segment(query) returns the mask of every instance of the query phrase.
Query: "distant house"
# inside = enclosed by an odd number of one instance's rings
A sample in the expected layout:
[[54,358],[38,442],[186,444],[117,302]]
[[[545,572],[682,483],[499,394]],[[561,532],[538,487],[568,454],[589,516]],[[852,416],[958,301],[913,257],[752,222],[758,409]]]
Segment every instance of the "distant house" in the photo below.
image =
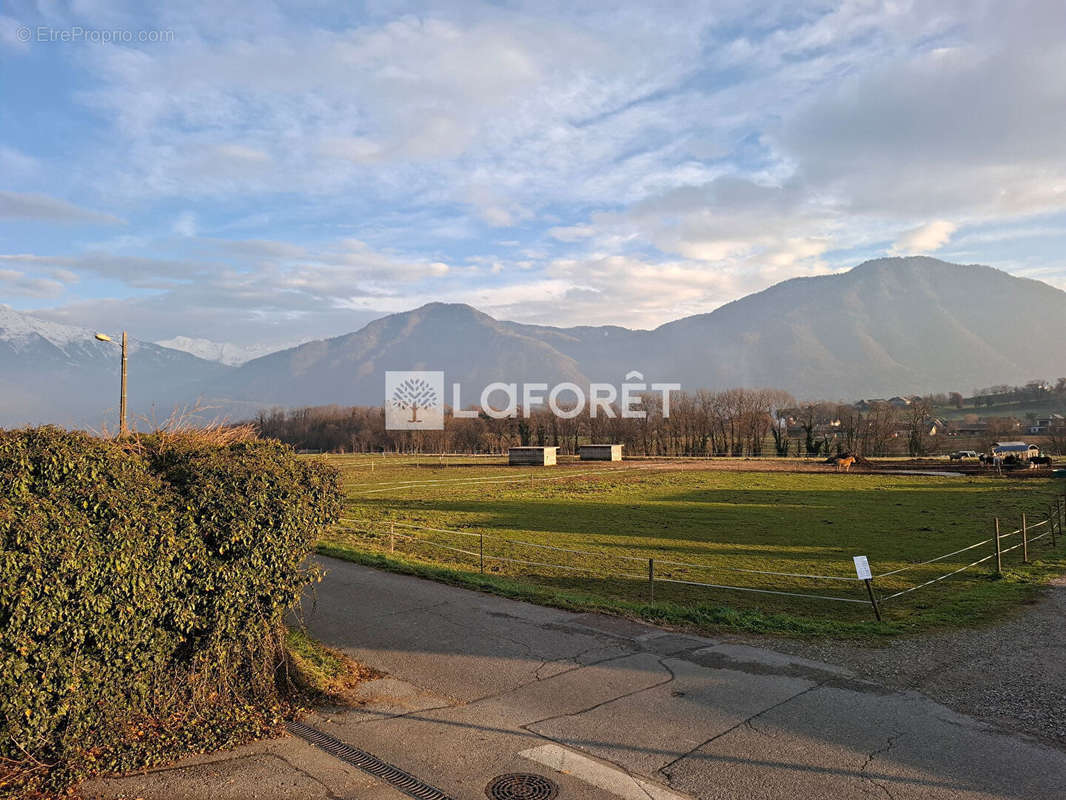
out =
[[872,398],[871,400],[863,399],[854,404],[854,408],[862,412],[868,411],[877,406],[886,404],[886,400],[882,398]]
[[900,396],[896,396],[889,399],[887,402],[891,405],[898,408],[904,408],[910,406],[912,403],[911,399]]
[[[924,436],[935,436],[945,429],[945,425],[940,419],[928,419],[923,422],[919,430],[920,434]],[[896,426],[893,433],[893,438],[908,438],[912,432],[910,423],[901,423]]]
[[988,422],[976,421],[978,422],[956,422],[951,425],[948,435],[955,436],[966,436],[971,437],[976,436],[980,436],[986,433],[988,429]]
[[1066,426],[1066,418],[1058,414],[1053,414],[1048,417],[1038,418],[1028,428],[1028,432],[1031,434],[1043,435],[1060,430]]

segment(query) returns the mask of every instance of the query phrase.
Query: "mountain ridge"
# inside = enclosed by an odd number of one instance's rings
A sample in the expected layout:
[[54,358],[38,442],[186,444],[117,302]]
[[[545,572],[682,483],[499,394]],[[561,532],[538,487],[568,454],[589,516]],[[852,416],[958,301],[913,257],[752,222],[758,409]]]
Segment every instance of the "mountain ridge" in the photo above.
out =
[[[90,329],[47,321],[0,305],[0,425],[11,426],[48,422],[77,427],[116,427],[120,376],[120,349],[117,341],[98,341]],[[175,408],[195,401],[196,391],[206,379],[230,368],[145,341],[129,339],[129,413],[133,419],[139,416],[168,417]]]
[[[953,390],[1066,375],[1066,291],[982,265],[957,265],[927,257],[871,259],[845,272],[789,279],[705,313],[670,321],[650,330],[601,325],[560,327],[498,320],[467,304],[434,303],[376,319],[356,331],[264,355],[232,368],[146,343],[135,343],[152,358],[130,359],[145,382],[155,368],[159,385],[151,384],[153,397],[177,406],[201,399],[231,416],[247,416],[270,406],[381,405],[385,370],[444,370],[446,381],[463,383],[462,405],[476,404],[481,387],[493,382],[544,383],[605,381],[618,384],[629,370],[641,371],[647,381],[679,382],[685,390],[764,386],[784,389],[802,399],[848,399]],[[43,383],[26,364],[53,376],[81,359],[99,365],[89,370],[118,371],[113,345],[91,341],[91,331],[25,319],[4,324],[4,308],[0,306],[0,368],[22,365],[23,383],[0,382],[25,410],[35,408],[33,386]],[[36,356],[17,355],[16,347],[31,347]],[[12,418],[0,401],[0,422]]]
[[[807,398],[838,398],[931,391],[1024,380],[1040,375],[1066,373],[1066,355],[1053,343],[1066,337],[1066,291],[982,265],[957,265],[921,256],[873,259],[842,273],[794,278],[726,304],[713,311],[668,322],[652,329],[599,326],[558,327],[497,320],[466,304],[432,303],[373,321],[359,331],[257,359],[225,377],[219,394],[253,402],[270,393],[263,382],[285,377],[278,368],[286,353],[301,353],[300,381],[322,381],[321,352],[329,352],[331,391],[275,393],[271,399],[279,404],[379,404],[384,369],[443,369],[447,380],[482,386],[489,382],[618,381],[633,368],[650,380],[679,381],[685,389],[718,389],[734,386],[775,386]],[[254,388],[249,389],[244,371],[253,363],[259,377]],[[463,396],[464,405],[478,398]]]

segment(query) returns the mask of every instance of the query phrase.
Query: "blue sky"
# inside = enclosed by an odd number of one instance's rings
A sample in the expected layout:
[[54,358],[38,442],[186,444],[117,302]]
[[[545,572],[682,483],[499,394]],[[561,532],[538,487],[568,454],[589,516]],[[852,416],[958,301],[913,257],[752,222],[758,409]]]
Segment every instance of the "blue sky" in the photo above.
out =
[[281,3],[259,2],[114,3],[6,2],[0,7],[0,303],[87,327],[126,328],[144,340],[184,335],[240,343],[285,343],[353,330],[372,317],[437,300],[468,302],[497,317],[554,324],[611,323],[643,328],[706,310],[786,278],[838,271],[875,256],[917,253],[996,267],[1066,287],[1066,6],[1060,2],[623,3]]

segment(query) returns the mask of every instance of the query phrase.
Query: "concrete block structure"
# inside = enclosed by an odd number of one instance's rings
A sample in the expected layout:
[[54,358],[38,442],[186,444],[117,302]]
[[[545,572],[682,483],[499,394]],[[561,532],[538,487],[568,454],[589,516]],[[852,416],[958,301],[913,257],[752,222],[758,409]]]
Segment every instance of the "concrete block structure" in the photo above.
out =
[[558,448],[554,446],[541,447],[536,446],[509,447],[509,464],[525,466],[545,466],[556,465]]
[[621,461],[623,444],[596,444],[594,445],[583,445],[579,447],[579,456],[582,461]]

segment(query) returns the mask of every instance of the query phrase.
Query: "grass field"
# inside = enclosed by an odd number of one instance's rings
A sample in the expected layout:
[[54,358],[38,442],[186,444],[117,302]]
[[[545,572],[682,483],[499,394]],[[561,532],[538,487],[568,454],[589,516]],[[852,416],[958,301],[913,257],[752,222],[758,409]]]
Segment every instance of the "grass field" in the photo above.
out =
[[957,409],[952,406],[939,406],[934,409],[934,415],[946,420],[961,419],[968,415],[977,415],[981,417],[1005,417],[1012,416],[1024,420],[1029,413],[1037,417],[1047,417],[1054,413],[1066,413],[1066,402],[1060,397],[1054,397],[1041,401],[1023,401],[1002,403],[997,405],[976,407],[971,405],[964,405],[961,409]]
[[[1022,564],[1021,547],[1004,556],[1005,576],[994,577],[991,561],[881,605],[885,622],[875,624],[864,585],[854,579],[852,555],[868,555],[875,576],[907,567],[906,571],[873,581],[881,598],[947,573],[993,552],[992,542],[925,566],[913,565],[989,538],[997,515],[1005,533],[1018,528],[1024,511],[1032,524],[1042,520],[1064,481],[789,471],[793,465],[778,464],[779,471],[746,471],[719,461],[713,464],[566,464],[551,468],[510,468],[497,459],[473,458],[424,459],[421,464],[401,457],[332,456],[328,459],[342,470],[346,499],[345,521],[320,542],[320,552],[542,602],[577,608],[608,608],[640,617],[706,628],[725,627],[804,634],[886,634],[987,620],[1026,601],[1049,575],[1066,569],[1066,542],[1052,552],[1048,536],[1031,544],[1029,565]],[[817,598],[739,591],[747,588],[822,596]],[[649,591],[648,559],[655,559],[654,602]],[[740,589],[697,587],[670,581],[685,581],[734,586]],[[1021,541],[1016,535],[1002,542],[1006,548]],[[743,570],[789,573],[769,576]]]

